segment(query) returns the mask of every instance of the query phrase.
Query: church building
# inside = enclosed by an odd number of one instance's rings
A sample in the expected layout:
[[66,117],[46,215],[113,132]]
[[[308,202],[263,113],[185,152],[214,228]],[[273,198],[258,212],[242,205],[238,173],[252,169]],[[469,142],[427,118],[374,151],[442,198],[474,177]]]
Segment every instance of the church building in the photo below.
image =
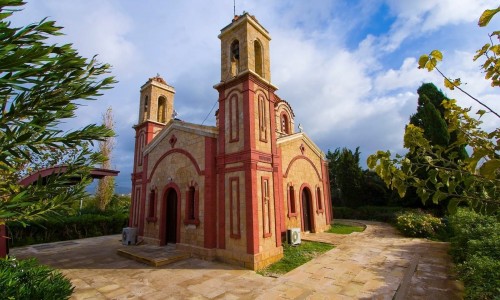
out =
[[270,35],[254,16],[245,13],[234,18],[230,24],[222,29],[219,38],[221,42],[221,79],[214,87],[218,92],[218,109],[216,113],[216,126],[208,126],[181,121],[174,117],[174,88],[158,76],[149,79],[140,89],[139,121],[136,126],[134,166],[132,176],[132,201],[129,226],[137,228],[139,238],[147,243],[159,245],[174,244],[178,248],[205,259],[215,259],[253,269],[260,269],[282,258],[287,229],[298,228],[303,232],[321,232],[328,228],[332,218],[332,210],[326,156],[302,130],[295,131],[294,113],[290,104],[275,93],[278,88],[271,83],[270,54]]

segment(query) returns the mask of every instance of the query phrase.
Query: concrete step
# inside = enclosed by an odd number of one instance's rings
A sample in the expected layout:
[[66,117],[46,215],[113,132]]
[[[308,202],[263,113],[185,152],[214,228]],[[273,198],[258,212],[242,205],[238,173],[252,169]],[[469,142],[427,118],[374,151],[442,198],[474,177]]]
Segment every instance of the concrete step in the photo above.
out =
[[137,261],[154,267],[158,267],[166,265],[189,258],[190,258],[190,254],[182,251],[176,250],[174,246],[169,246],[171,245],[160,247],[156,246],[144,245],[140,245],[138,246],[128,246],[123,248],[117,249],[117,254],[123,257]]

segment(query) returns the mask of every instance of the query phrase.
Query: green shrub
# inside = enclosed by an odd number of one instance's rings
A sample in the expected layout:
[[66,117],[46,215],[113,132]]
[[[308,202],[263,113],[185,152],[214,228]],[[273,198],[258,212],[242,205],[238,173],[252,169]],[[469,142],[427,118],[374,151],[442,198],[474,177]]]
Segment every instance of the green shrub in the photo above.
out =
[[404,209],[400,207],[374,206],[362,206],[357,208],[341,207],[333,207],[333,215],[334,219],[348,219],[369,220],[387,222],[394,222],[396,217],[397,213],[402,211]]
[[35,259],[17,260],[14,258],[7,258],[5,259],[0,259],[0,288],[2,299],[30,300],[33,299],[68,299],[73,292],[73,287],[69,279],[65,278],[60,272],[47,266],[41,265]]
[[26,227],[18,223],[8,223],[8,227],[12,237],[11,246],[20,246],[34,244],[85,238],[90,237],[107,235],[120,233],[123,227],[128,226],[128,215],[119,213],[102,215],[100,214],[83,214],[79,216],[71,216],[53,219],[42,220],[36,223],[28,223]]
[[406,236],[413,237],[425,237],[423,238],[435,237],[438,231],[442,229],[444,226],[440,219],[435,217],[432,215],[419,210],[412,210],[414,211],[409,211],[399,214],[396,219],[396,228],[402,233]]
[[464,262],[470,255],[490,256],[500,260],[500,224],[495,216],[482,215],[468,209],[459,209],[456,214],[450,217],[450,229],[453,236],[451,239],[452,250],[451,252],[456,262]]
[[464,262],[457,265],[458,275],[464,283],[466,288],[465,291],[466,295],[465,296],[466,299],[498,299],[500,292],[500,260],[491,257],[479,256],[473,255]]
[[451,254],[457,265],[456,269],[459,277],[464,283],[467,299],[497,299],[500,294],[500,223],[495,216],[482,215],[468,209],[459,209],[449,220],[449,226],[452,234],[451,243]]

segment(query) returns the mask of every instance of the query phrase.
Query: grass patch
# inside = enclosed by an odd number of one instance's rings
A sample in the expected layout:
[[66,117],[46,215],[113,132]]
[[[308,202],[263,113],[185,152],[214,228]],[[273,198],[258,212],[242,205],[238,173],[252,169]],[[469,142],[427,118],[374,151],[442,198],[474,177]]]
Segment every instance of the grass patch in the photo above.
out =
[[295,246],[287,244],[283,244],[284,253],[284,257],[279,261],[257,272],[259,274],[266,276],[277,276],[285,274],[309,261],[325,252],[327,252],[335,247],[332,245],[323,243],[307,241],[302,241],[301,245]]
[[328,233],[345,234],[349,234],[353,232],[360,232],[364,231],[365,228],[360,226],[356,226],[341,224],[333,224],[327,231]]

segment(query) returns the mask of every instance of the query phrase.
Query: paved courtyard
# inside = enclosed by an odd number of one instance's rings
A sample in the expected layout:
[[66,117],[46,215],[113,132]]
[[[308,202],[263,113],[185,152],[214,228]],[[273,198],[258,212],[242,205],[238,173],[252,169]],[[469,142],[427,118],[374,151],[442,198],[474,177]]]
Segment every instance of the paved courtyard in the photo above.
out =
[[305,239],[334,243],[335,248],[279,278],[264,277],[252,271],[221,263],[191,258],[156,268],[116,255],[117,249],[122,248],[119,235],[108,236],[24,247],[11,249],[11,254],[19,258],[36,257],[43,263],[59,269],[70,279],[75,287],[74,299],[279,299],[462,299],[463,286],[451,276],[452,263],[448,254],[448,244],[420,239],[403,238],[389,225],[377,222],[362,221],[367,227],[364,232],[347,235],[340,235],[325,233],[306,235]]

